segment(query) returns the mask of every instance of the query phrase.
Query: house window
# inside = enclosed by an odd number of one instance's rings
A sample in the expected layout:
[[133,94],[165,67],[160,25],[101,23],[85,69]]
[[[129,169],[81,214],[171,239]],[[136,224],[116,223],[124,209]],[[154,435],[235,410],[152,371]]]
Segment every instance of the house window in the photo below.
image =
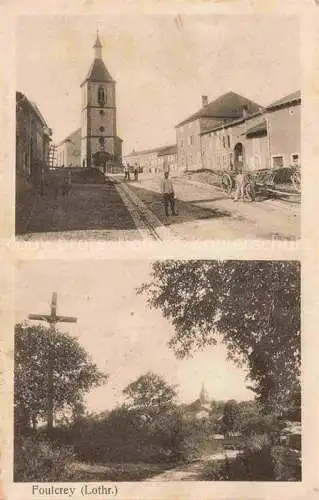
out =
[[275,168],[283,168],[284,166],[284,156],[282,155],[274,155],[276,156],[272,156],[272,167]]
[[225,136],[223,136],[222,139],[223,148],[227,147],[226,146]]
[[104,132],[105,129],[102,125],[99,129],[100,132]]
[[230,135],[227,135],[227,140],[228,148],[230,148]]
[[299,164],[299,154],[297,153],[293,153],[291,156],[291,164],[294,166],[298,166]]

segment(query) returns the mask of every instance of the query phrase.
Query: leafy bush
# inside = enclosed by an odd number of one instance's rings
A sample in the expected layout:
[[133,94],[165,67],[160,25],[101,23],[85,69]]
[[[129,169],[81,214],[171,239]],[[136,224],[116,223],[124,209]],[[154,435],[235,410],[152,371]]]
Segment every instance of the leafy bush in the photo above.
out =
[[46,440],[40,440],[33,437],[24,437],[17,440],[15,444],[14,476],[14,480],[20,482],[26,482],[39,481],[43,482],[50,481],[66,481],[70,479],[69,473],[67,467],[75,457],[70,447],[59,446]]
[[271,453],[274,465],[274,469],[275,479],[279,481],[301,481],[301,464],[300,453],[296,450],[283,446],[276,446],[272,448]]

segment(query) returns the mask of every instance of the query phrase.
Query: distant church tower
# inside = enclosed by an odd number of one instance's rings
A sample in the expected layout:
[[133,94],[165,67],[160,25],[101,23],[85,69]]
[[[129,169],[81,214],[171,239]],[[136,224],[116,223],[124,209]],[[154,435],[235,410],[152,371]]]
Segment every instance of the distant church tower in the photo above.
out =
[[201,404],[205,404],[209,403],[209,399],[207,390],[205,388],[203,383],[202,386],[199,398],[201,403]]
[[83,167],[98,166],[105,169],[105,158],[116,164],[121,163],[121,140],[117,137],[116,122],[116,109],[115,82],[109,73],[102,59],[102,44],[98,33],[94,47],[94,60],[85,79],[81,84],[82,94],[81,119],[81,161]]

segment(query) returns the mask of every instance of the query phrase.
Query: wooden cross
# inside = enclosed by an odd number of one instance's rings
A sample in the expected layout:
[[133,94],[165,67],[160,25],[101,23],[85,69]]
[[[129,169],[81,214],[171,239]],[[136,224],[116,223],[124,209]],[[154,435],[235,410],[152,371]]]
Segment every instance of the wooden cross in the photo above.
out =
[[32,320],[40,320],[45,321],[51,325],[55,325],[56,323],[61,322],[76,323],[78,318],[66,316],[58,316],[57,313],[57,293],[53,291],[52,295],[51,306],[51,311],[49,315],[41,314],[43,315],[35,314],[30,314],[29,313],[28,318]]
[[[49,345],[48,356],[48,383],[47,406],[47,431],[49,435],[52,431],[53,427],[54,409],[54,403],[53,370],[53,365],[54,361],[52,341]],[[53,333],[55,326],[58,322],[75,323],[77,322],[77,318],[68,316],[57,316],[57,293],[53,291],[52,295],[51,306],[51,310],[49,315],[45,314],[29,314],[27,319],[45,321],[50,325],[50,333]]]

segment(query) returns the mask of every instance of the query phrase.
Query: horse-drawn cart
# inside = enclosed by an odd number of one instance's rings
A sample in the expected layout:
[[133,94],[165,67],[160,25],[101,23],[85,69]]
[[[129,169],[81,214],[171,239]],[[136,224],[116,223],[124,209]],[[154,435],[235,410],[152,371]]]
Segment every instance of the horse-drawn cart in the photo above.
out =
[[[284,169],[262,169],[255,171],[247,171],[243,172],[243,195],[245,200],[250,201],[254,201],[258,195],[259,196],[268,197],[271,192],[280,192],[276,188],[280,183],[280,179]],[[224,171],[220,173],[219,178],[220,187],[229,195],[236,189],[236,171]],[[291,192],[291,194],[299,194],[301,191],[301,181],[300,168],[296,167],[292,167],[286,170],[285,175],[295,192]],[[288,190],[286,194],[290,194]]]

